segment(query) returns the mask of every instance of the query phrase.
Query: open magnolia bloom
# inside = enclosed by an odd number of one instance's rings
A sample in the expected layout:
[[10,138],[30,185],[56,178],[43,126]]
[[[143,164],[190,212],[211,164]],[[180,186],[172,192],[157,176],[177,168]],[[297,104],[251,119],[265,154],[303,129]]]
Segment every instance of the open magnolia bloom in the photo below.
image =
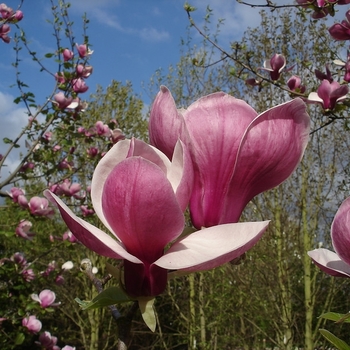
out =
[[190,211],[193,225],[197,228],[214,226],[238,221],[244,208],[253,197],[280,184],[290,176],[300,162],[308,141],[310,122],[304,102],[298,98],[270,109],[259,115],[245,102],[222,92],[218,92],[201,98],[185,109],[177,110],[174,100],[169,90],[163,86],[154,101],[150,115],[149,130],[151,143],[167,155],[171,160],[178,137],[189,148],[194,169],[194,187],[190,201]]
[[180,239],[185,226],[184,212],[188,203],[193,183],[193,171],[188,150],[180,141],[176,144],[172,162],[160,151],[139,140],[134,139],[120,141],[104,156],[95,169],[91,187],[91,195],[95,212],[106,228],[113,234],[113,238],[108,234],[79,218],[57,197],[47,190],[45,195],[56,203],[65,222],[76,238],[84,245],[98,254],[111,258],[124,260],[124,286],[127,293],[136,299],[156,296],[165,290],[169,270],[176,270],[180,272],[191,272],[205,270],[219,266],[241,255],[256,243],[267,227],[268,222],[243,223],[223,225],[202,230]]
[[309,251],[308,254],[319,268],[331,276],[342,277],[350,277],[350,196],[342,204],[339,208],[334,218],[331,228],[331,235],[333,247],[335,252],[322,248]]

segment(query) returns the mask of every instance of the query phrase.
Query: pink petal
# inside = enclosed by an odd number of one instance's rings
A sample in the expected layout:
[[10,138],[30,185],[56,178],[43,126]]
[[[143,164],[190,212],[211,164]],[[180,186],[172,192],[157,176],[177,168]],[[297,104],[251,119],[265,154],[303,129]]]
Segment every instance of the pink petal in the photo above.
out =
[[192,191],[194,178],[193,167],[191,157],[187,147],[179,140],[176,145],[172,159],[170,170],[167,175],[168,179],[172,185],[174,191],[179,204],[183,212],[184,212],[189,202]]
[[198,231],[174,243],[168,251],[161,257],[154,264],[160,267],[171,270],[180,270],[188,272],[193,272],[211,269],[217,267],[238,257],[251,248],[260,238],[270,222],[266,221],[264,222],[252,222],[229,224],[215,226]]
[[331,234],[333,246],[335,250],[338,255],[346,264],[350,265],[350,196],[342,203],[337,212],[334,218],[331,228]]
[[91,198],[93,203],[94,209],[97,215],[104,225],[108,228],[110,232],[114,232],[113,231],[105,218],[102,210],[102,206],[101,201],[103,189],[106,179],[112,170],[117,164],[125,159],[128,153],[130,146],[130,140],[122,140],[113,146],[100,161],[95,169],[92,180],[91,187]]
[[184,120],[181,112],[177,110],[174,100],[169,90],[164,86],[162,86],[154,101],[151,109],[149,123],[149,135],[151,144],[161,150],[170,159],[172,159],[174,149],[180,135],[186,135],[186,130]]
[[184,217],[171,185],[164,173],[157,165],[141,157],[131,157],[116,165],[105,181],[102,197],[102,206],[104,215],[113,230],[123,243],[129,252],[144,262],[152,263],[163,254],[163,250],[166,245],[180,235],[184,226]]
[[206,227],[218,224],[220,215],[223,210],[223,198],[227,192],[227,188],[233,172],[239,146],[242,138],[247,127],[257,115],[256,111],[243,101],[221,92],[206,96],[200,99],[190,106],[184,115],[191,142],[190,147],[194,161],[195,181],[190,206],[192,219],[195,227],[201,227],[204,222]]
[[89,249],[100,255],[116,259],[126,259],[137,264],[142,262],[137,258],[127,252],[121,244],[104,232],[87,222],[78,217],[55,195],[47,190],[43,193],[51,202],[57,205],[63,219],[70,230],[77,239]]
[[169,171],[171,165],[169,160],[162,152],[140,140],[134,139],[130,140],[121,140],[112,147],[101,160],[98,164],[94,172],[91,187],[91,196],[94,208],[96,213],[105,226],[112,232],[113,232],[103,213],[101,204],[104,185],[107,178],[117,164],[129,157],[136,156],[140,156],[147,159],[156,164],[163,170],[165,174]]
[[222,223],[234,222],[238,220],[242,211],[246,205],[253,197],[262,192],[277,186],[288,178],[298,165],[302,157],[308,141],[310,125],[310,119],[306,111],[306,104],[298,98],[291,101],[275,107],[261,114],[252,122],[248,128],[244,138],[241,143],[233,176],[231,180],[229,192],[226,198],[225,207],[225,211],[222,216]]
[[326,249],[317,249],[308,252],[308,254],[317,266],[323,271],[332,276],[341,277],[350,277],[350,266],[340,259],[338,255],[335,253]]

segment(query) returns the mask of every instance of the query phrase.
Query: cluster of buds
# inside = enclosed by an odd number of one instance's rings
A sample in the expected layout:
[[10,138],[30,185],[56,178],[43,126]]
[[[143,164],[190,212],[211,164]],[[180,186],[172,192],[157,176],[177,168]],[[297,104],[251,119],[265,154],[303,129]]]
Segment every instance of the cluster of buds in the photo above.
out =
[[39,335],[39,340],[35,342],[37,345],[46,350],[75,350],[75,347],[73,347],[69,345],[64,346],[62,349],[58,346],[56,345],[58,340],[57,337],[51,335],[51,333],[47,331],[44,332]]
[[296,0],[297,3],[303,7],[306,8],[313,10],[312,17],[314,19],[318,19],[323,18],[329,15],[333,16],[335,12],[335,8],[334,10],[335,5],[345,5],[350,3],[350,0]]
[[328,65],[326,67],[326,73],[320,72],[319,70],[315,70],[315,74],[318,79],[322,81],[316,92],[312,92],[310,93],[306,102],[311,103],[321,104],[325,111],[330,111],[335,109],[337,103],[341,102],[346,99],[350,88],[346,85],[342,85],[338,82],[333,79],[331,72]]
[[[86,92],[88,88],[85,81],[92,73],[93,67],[85,64],[86,59],[93,53],[88,48],[86,44],[80,45],[76,44],[77,57],[77,64],[71,66],[74,66],[74,71],[65,71],[56,73],[55,77],[58,83],[58,87],[61,91],[54,95],[53,103],[59,110],[70,109],[77,111],[84,110],[86,106],[77,96],[78,94]],[[62,52],[62,56],[66,66],[76,57],[73,51],[66,48]],[[80,59],[85,60],[80,64]]]
[[[54,214],[54,210],[50,207],[47,199],[42,197],[34,196],[28,201],[25,195],[25,191],[21,188],[13,187],[8,194],[12,199],[14,203],[18,203],[23,209],[28,209],[33,216],[43,216],[48,218],[52,218]],[[21,225],[24,226],[24,224]]]
[[29,268],[31,264],[27,262],[27,261],[22,253],[18,252],[16,252],[9,258],[4,258],[0,260],[0,266],[7,262],[16,264],[18,268],[20,271],[19,273],[25,282],[30,282],[35,279],[35,274],[33,270],[34,269]]
[[0,39],[2,39],[5,43],[9,43],[10,42],[10,38],[8,35],[11,29],[9,24],[13,24],[18,22],[22,20],[23,16],[23,12],[19,10],[15,11],[4,3],[0,3]]

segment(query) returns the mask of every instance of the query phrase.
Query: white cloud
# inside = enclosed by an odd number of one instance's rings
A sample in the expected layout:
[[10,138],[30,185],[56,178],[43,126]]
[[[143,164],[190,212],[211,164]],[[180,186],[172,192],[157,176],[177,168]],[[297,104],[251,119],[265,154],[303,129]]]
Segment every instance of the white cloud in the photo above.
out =
[[139,33],[140,37],[146,40],[154,42],[164,41],[169,39],[170,37],[169,33],[166,31],[161,30],[161,31],[158,30],[152,27],[148,27],[150,28],[144,28],[139,31]]
[[153,27],[147,27],[141,28],[123,26],[119,20],[117,16],[113,15],[105,10],[95,9],[90,15],[97,19],[97,21],[104,25],[106,25],[117,30],[118,31],[127,34],[137,36],[144,40],[148,41],[157,42],[168,40],[170,36],[169,32],[163,30],[159,30]]
[[[28,116],[26,112],[25,108],[19,107],[15,104],[13,102],[14,97],[9,94],[7,94],[0,92],[0,119],[1,123],[0,134],[0,154],[4,155],[8,148],[8,144],[3,144],[3,140],[5,137],[12,140],[16,138],[22,130],[28,123]],[[20,149],[13,149],[5,162],[7,166],[2,169],[2,179],[3,181],[5,176],[19,164]]]

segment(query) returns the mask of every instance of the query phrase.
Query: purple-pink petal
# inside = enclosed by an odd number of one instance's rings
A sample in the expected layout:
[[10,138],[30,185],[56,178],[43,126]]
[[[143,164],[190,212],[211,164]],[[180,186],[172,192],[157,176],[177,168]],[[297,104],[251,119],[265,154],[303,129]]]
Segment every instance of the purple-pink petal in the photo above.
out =
[[63,219],[70,230],[79,241],[89,249],[100,255],[116,259],[126,259],[137,264],[142,262],[136,257],[127,252],[123,246],[113,238],[94,226],[78,217],[56,196],[47,189],[44,193],[49,200],[57,205]]
[[259,240],[269,224],[268,220],[263,222],[252,222],[228,224],[216,226],[197,231],[182,239],[174,243],[166,253],[153,264],[165,269],[192,272],[211,269],[217,267],[238,257],[251,248]]
[[232,176],[234,166],[239,146],[242,136],[250,123],[257,115],[256,111],[243,101],[223,93],[215,93],[200,99],[190,106],[184,113],[186,124],[191,141],[190,149],[193,158],[195,177],[194,186],[190,206],[193,223],[195,227],[200,228],[203,224],[207,227],[219,224],[219,216],[223,209],[223,198],[228,190],[227,186]]
[[141,157],[131,157],[116,165],[105,180],[102,196],[102,207],[104,216],[115,233],[125,246],[128,252],[136,256],[145,263],[152,263],[162,255],[165,246],[180,235],[184,227],[184,217],[171,185],[163,171],[155,164]]
[[259,115],[249,126],[242,141],[238,152],[237,161],[231,181],[228,193],[225,199],[225,206],[220,223],[237,222],[242,211],[246,205],[253,197],[262,192],[270,189],[278,185],[287,179],[295,169],[301,160],[309,138],[310,120],[306,111],[306,107],[302,100],[298,98],[273,108]]
[[182,141],[186,141],[183,138],[186,134],[186,131],[184,119],[182,115],[182,111],[177,110],[174,99],[169,91],[165,86],[161,86],[160,90],[155,99],[152,106],[149,123],[149,135],[151,144],[161,150],[170,159],[172,159],[174,149],[180,135],[182,136]]
[[341,260],[341,258],[335,253],[326,249],[321,248],[317,249],[308,252],[308,254],[317,266],[323,271],[332,276],[339,277],[350,277],[350,265]]
[[333,246],[336,252],[341,259],[350,266],[350,196],[342,203],[337,212],[334,218],[331,228],[331,234]]

